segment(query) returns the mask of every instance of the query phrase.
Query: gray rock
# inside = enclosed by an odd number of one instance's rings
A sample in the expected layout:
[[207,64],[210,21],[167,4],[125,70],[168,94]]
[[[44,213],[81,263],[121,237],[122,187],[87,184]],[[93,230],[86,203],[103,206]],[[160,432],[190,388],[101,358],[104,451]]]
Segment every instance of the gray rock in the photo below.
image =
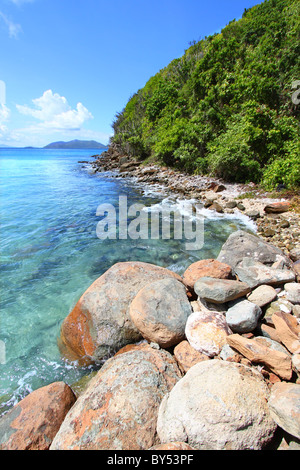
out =
[[217,259],[222,262],[228,264],[234,268],[244,257],[251,257],[255,260],[267,265],[271,265],[281,257],[283,257],[288,267],[292,266],[291,260],[287,257],[284,254],[280,249],[264,241],[264,240],[253,234],[241,230],[235,232],[229,236],[227,240],[222,247]]
[[261,308],[257,305],[247,300],[237,300],[234,305],[230,307],[226,313],[226,322],[233,332],[240,333],[247,333],[252,331],[257,327],[258,321],[262,314]]
[[248,295],[248,300],[253,303],[259,306],[260,307],[262,307],[273,301],[277,296],[277,292],[276,291],[272,286],[266,285],[261,285],[252,291],[250,295]]
[[272,438],[276,428],[276,424],[271,417],[267,405],[269,390],[261,374],[254,369],[240,364],[215,359],[194,365],[164,398],[159,409],[157,425],[157,430],[161,442],[178,441],[184,441],[196,449],[201,450],[261,450]]
[[281,284],[295,280],[295,274],[291,270],[285,269],[276,269],[272,267],[269,267],[260,262],[256,261],[252,258],[248,257],[244,257],[234,268],[236,274],[241,281],[247,283],[252,289],[256,287],[264,284],[271,285],[277,285]]
[[271,415],[274,420],[280,427],[293,436],[299,439],[300,437],[300,384],[280,382],[273,385],[270,397],[268,404]]
[[194,285],[194,290],[197,295],[202,299],[209,302],[220,304],[233,300],[246,295],[250,290],[249,286],[245,283],[239,281],[223,279],[219,279],[208,277],[201,277]]

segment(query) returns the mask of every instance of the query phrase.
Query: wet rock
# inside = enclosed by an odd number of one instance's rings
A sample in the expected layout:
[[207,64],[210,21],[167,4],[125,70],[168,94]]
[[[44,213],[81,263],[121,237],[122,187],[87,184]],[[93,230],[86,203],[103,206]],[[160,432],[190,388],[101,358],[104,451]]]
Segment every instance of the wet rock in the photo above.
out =
[[196,449],[203,450],[233,450],[260,449],[272,439],[276,428],[276,424],[271,417],[267,405],[269,391],[261,374],[249,367],[231,362],[219,360],[211,360],[194,365],[164,398],[159,409],[157,428],[159,437],[162,442],[175,441],[184,441]]
[[158,409],[162,399],[174,386],[181,376],[178,366],[172,356],[166,351],[153,349],[148,345],[144,345],[137,349],[116,356],[108,360],[92,380],[87,388],[67,415],[49,450],[146,450],[159,443],[156,433],[156,428]]
[[223,279],[232,279],[232,269],[230,266],[220,262],[214,259],[204,259],[191,264],[186,270],[183,275],[183,280],[186,285],[192,289],[194,288],[194,285],[197,280],[202,277],[209,277]]
[[192,311],[186,292],[185,286],[175,278],[164,279],[150,283],[141,289],[133,300],[130,305],[130,317],[133,323],[145,339],[158,343],[162,347],[167,348],[175,345],[184,339],[186,322]]
[[206,301],[219,304],[231,301],[244,296],[250,292],[250,287],[246,283],[238,281],[225,279],[218,279],[210,277],[204,277],[196,281],[194,285],[194,290],[197,295],[202,299]]
[[90,286],[78,301],[74,308],[64,321],[62,325],[59,345],[62,353],[66,357],[74,360],[76,359],[87,363],[102,360],[127,344],[133,343],[143,338],[130,319],[129,308],[131,302],[141,288],[150,282],[166,278],[174,278],[181,281],[181,277],[167,269],[147,263],[133,261],[116,263]]
[[75,396],[70,387],[66,384],[62,382],[54,382],[54,383],[38,389],[29,394],[0,419],[0,450],[48,450],[64,419],[67,413],[76,401]]
[[226,321],[228,325],[233,332],[241,333],[247,333],[252,331],[255,329],[262,314],[261,308],[257,305],[247,300],[236,300],[233,304],[226,312]]
[[293,436],[300,439],[300,385],[291,383],[276,383],[272,388],[271,394],[268,403],[271,416],[280,427]]

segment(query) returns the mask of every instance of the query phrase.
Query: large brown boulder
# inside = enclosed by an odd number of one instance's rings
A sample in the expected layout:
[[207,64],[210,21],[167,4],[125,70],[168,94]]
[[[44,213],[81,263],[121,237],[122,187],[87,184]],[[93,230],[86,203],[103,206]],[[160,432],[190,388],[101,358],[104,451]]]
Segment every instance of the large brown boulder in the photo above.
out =
[[6,414],[0,419],[0,450],[48,450],[64,419],[67,413],[76,400],[75,396],[70,387],[63,382],[56,382],[34,391],[28,395],[16,405]]
[[132,321],[144,338],[151,342],[155,342],[164,348],[168,348],[177,344],[185,338],[185,326],[188,318],[192,311],[191,306],[186,293],[186,289],[184,285],[176,279],[172,278],[167,278],[150,283],[141,289],[130,305],[130,316]]
[[199,278],[204,277],[209,277],[223,279],[232,279],[232,270],[231,266],[214,259],[206,259],[192,263],[185,271],[183,275],[183,280],[187,286],[193,289],[195,283]]
[[169,392],[181,377],[181,373],[173,357],[167,351],[154,349],[143,343],[139,348],[115,356],[107,361],[90,383],[87,389],[78,399],[76,403],[65,419],[51,446],[50,450],[146,450],[159,443],[156,432],[157,415],[159,406],[165,394]]
[[111,355],[116,351],[127,344],[136,342],[142,338],[140,333],[130,320],[129,307],[131,302],[141,288],[152,281],[167,278],[174,278],[182,282],[181,277],[168,269],[142,262],[121,262],[115,264],[94,282],[85,292],[62,324],[59,346],[63,355],[72,360],[79,360],[86,363],[100,360]]

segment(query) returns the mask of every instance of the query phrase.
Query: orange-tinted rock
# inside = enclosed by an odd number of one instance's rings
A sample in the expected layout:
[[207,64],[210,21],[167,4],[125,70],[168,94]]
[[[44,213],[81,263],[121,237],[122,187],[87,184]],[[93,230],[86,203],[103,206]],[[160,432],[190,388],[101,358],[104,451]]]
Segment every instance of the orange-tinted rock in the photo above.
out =
[[300,326],[297,321],[297,318],[291,314],[279,311],[272,314],[272,320],[275,326],[277,335],[279,336],[280,340],[286,347],[290,352],[296,354],[300,353]]
[[290,380],[292,376],[292,367],[291,358],[287,354],[270,348],[262,344],[254,338],[255,339],[248,339],[243,337],[238,334],[234,334],[227,337],[227,341],[230,346],[239,352],[252,362],[265,365],[273,373],[286,380]]
[[16,405],[6,414],[0,419],[0,450],[48,450],[66,415],[76,400],[75,396],[70,387],[63,382],[56,382],[36,390],[28,395]]
[[133,324],[129,315],[129,305],[140,289],[150,282],[156,280],[171,277],[182,281],[181,277],[168,269],[142,262],[121,262],[115,264],[101,276],[89,287],[63,322],[59,346],[63,355],[72,360],[77,359],[85,363],[101,360],[127,344],[136,342],[141,339],[141,334]]
[[190,345],[188,341],[184,340],[177,345],[174,349],[174,355],[180,367],[183,371],[185,373],[194,365],[199,362],[210,359],[207,355],[203,354],[196,350]]
[[204,277],[209,277],[223,279],[232,279],[232,268],[228,265],[217,260],[213,259],[204,259],[196,262],[190,265],[186,270],[183,275],[183,280],[186,285],[192,289],[193,289],[195,283],[199,278]]
[[184,339],[185,333],[185,326],[188,318],[191,313],[191,306],[186,293],[186,287],[176,279],[172,278],[168,278],[149,283],[141,289],[131,303],[130,308],[130,317],[133,323],[141,333],[144,338],[151,342],[158,343],[161,347],[166,348],[173,346],[177,344]]
[[174,386],[182,376],[175,360],[167,351],[154,349],[149,345],[141,345],[141,348],[119,354],[106,361],[103,366],[89,384],[88,388],[84,391],[66,417],[49,450],[146,450],[158,443],[156,428],[158,409],[162,399]]
[[283,202],[278,202],[269,204],[265,206],[264,211],[267,213],[280,213],[288,211],[290,207],[290,202],[286,201],[281,201]]

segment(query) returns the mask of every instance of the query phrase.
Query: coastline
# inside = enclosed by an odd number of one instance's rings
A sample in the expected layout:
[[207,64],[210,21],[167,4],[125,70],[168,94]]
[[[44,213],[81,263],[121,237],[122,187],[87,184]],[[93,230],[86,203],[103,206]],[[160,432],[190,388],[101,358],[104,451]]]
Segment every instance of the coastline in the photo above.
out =
[[[300,232],[300,195],[294,195],[284,196],[279,190],[274,198],[274,193],[262,192],[258,185],[251,183],[246,184],[240,183],[229,183],[223,180],[207,176],[190,175],[174,169],[154,164],[141,162],[119,152],[116,146],[111,146],[100,155],[93,155],[94,160],[88,164],[92,173],[115,178],[124,178],[139,186],[145,192],[149,191],[168,196],[180,197],[193,200],[198,204],[202,204],[204,209],[212,212],[218,217],[235,215],[248,218],[256,228],[257,235],[281,249],[288,256],[293,256],[293,252],[300,250],[299,236]],[[274,204],[279,206],[269,210],[265,208]]]
[[129,184],[141,185],[146,191],[202,202],[203,208],[215,217],[227,217],[238,214],[259,226],[259,222],[276,222],[280,226],[279,239],[289,228],[292,235],[283,242],[284,250],[274,244],[275,234],[262,237],[259,229],[255,234],[238,229],[228,237],[216,258],[194,261],[181,276],[170,269],[139,261],[120,261],[114,264],[89,286],[63,321],[57,342],[61,357],[68,362],[94,366],[92,372],[75,383],[68,383],[65,377],[33,391],[0,418],[0,450],[39,450],[188,451],[192,458],[197,450],[300,450],[300,425],[299,404],[300,382],[300,252],[294,232],[298,230],[299,219],[296,211],[291,210],[287,200],[262,197],[255,199],[242,198],[243,192],[257,190],[253,185],[233,185],[211,178],[187,175],[155,165],[142,165],[116,154],[112,160],[109,153],[87,165],[91,172],[112,178],[127,178]]

